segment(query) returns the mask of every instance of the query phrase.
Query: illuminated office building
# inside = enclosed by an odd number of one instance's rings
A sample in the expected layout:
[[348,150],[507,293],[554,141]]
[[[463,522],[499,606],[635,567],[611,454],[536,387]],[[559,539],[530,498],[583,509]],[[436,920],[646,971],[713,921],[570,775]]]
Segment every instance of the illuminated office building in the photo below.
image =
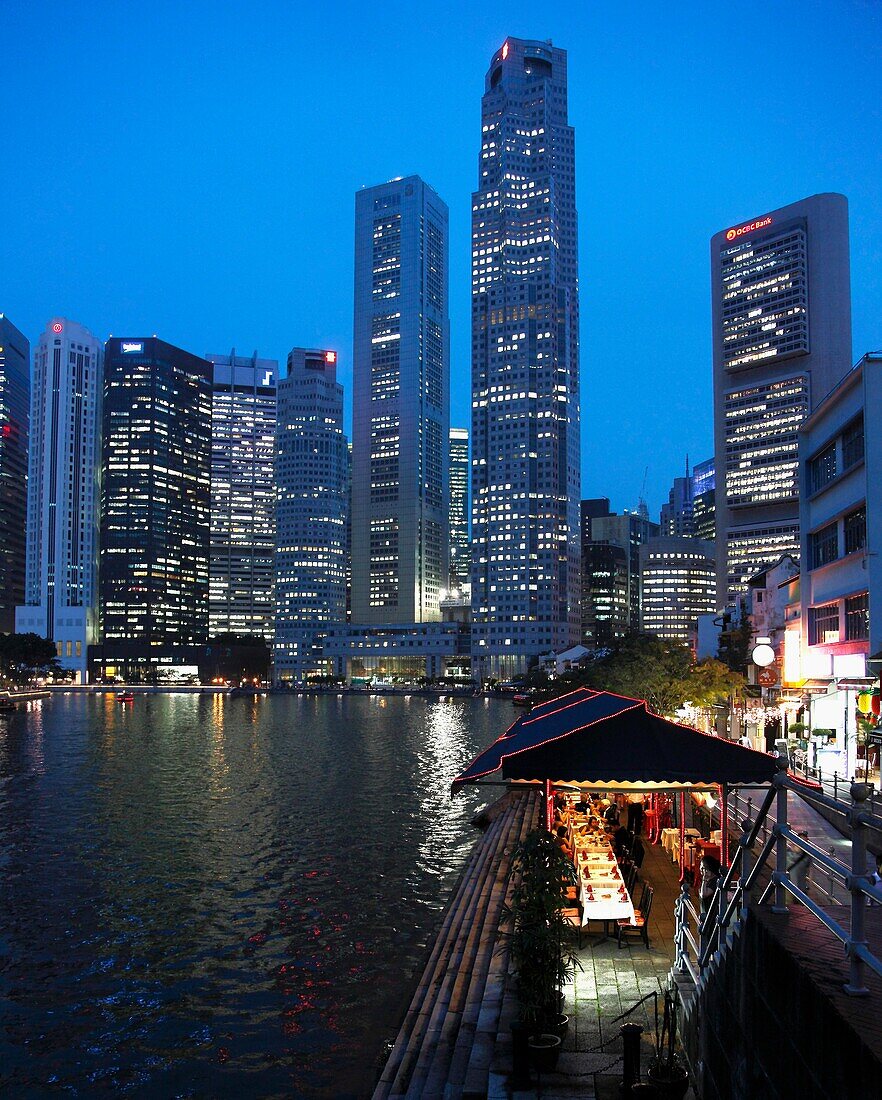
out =
[[718,600],[721,606],[735,602],[749,578],[787,554],[799,556],[798,455],[798,426],[851,367],[851,319],[847,199],[837,194],[822,193],[718,232],[711,240],[715,432],[715,464],[718,477],[716,536],[719,567]]
[[77,682],[87,680],[87,646],[97,639],[98,484],[100,445],[103,348],[88,328],[62,317],[53,318],[41,335],[34,352],[30,422],[30,450],[28,468],[26,579],[24,604],[16,608],[16,631],[36,633],[55,642],[61,667],[72,671]]
[[[622,514],[596,514],[591,518],[589,541],[604,543],[620,547],[627,553],[627,610],[628,628],[633,631],[640,630],[640,548],[648,539],[659,536],[659,525],[649,520],[644,507],[636,513],[626,511]],[[583,523],[583,531],[589,526]]]
[[593,650],[600,650],[611,646],[625,637],[630,627],[629,572],[628,550],[612,543],[587,541],[582,544],[581,604],[582,644]]
[[567,54],[546,42],[508,39],[492,58],[484,84],[478,188],[472,195],[472,538],[473,653],[479,675],[506,677],[526,669],[531,659],[549,651],[562,652],[578,642],[581,633],[579,517],[580,469],[578,268],[574,133],[567,120]]
[[711,458],[694,466],[692,475],[693,536],[712,543],[715,539],[715,460]]
[[276,459],[275,666],[277,679],[299,679],[309,673],[327,671],[321,657],[321,638],[327,625],[346,623],[346,504],[348,461],[347,441],[343,433],[343,389],[336,379],[337,354],[334,350],[293,348],[289,355],[287,377],[279,382]]
[[695,650],[698,616],[714,610],[716,603],[716,567],[713,544],[689,537],[661,536],[650,539],[640,547],[641,631],[669,640],[683,642]]
[[30,407],[30,353],[29,342],[4,314],[0,313],[0,632],[7,633],[14,630],[15,607],[24,603],[25,586],[28,450]]
[[149,647],[207,641],[209,630],[209,579],[212,363],[154,337],[111,338],[105,346],[100,577],[101,629],[105,643],[128,641]]
[[206,355],[213,366],[212,411],[211,496],[209,580],[209,618],[211,638],[224,633],[259,636],[271,643],[273,636],[273,564],[275,537],[275,453],[277,360],[237,357],[234,350],[228,355]]
[[449,478],[450,588],[456,588],[470,581],[470,547],[468,530],[469,488],[469,459],[468,430],[459,428],[449,428]]
[[356,198],[353,395],[352,515],[352,620],[364,624],[421,622],[440,619],[439,596],[448,583],[448,520],[449,346],[448,303],[448,212],[445,202],[417,176],[411,176],[359,191]]

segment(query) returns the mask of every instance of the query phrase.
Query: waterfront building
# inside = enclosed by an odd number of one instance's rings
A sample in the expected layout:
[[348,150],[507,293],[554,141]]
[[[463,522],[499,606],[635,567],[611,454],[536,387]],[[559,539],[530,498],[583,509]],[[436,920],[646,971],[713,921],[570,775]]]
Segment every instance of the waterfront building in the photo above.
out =
[[87,646],[97,640],[98,498],[101,421],[103,348],[88,328],[63,317],[54,317],[41,335],[34,352],[30,421],[30,450],[28,466],[26,580],[24,604],[16,608],[15,631],[36,633],[55,642],[60,665],[71,672],[76,682],[87,681]]
[[449,566],[450,588],[459,588],[463,583],[470,582],[471,561],[468,525],[469,519],[469,437],[467,429],[451,427],[449,433],[449,529],[450,535]]
[[716,568],[713,544],[689,537],[659,536],[650,539],[640,547],[641,618],[640,627],[642,632],[689,645],[695,652],[697,641],[697,623],[699,616],[714,609],[716,601]]
[[271,643],[273,636],[273,578],[275,534],[275,459],[277,360],[237,356],[234,348],[229,355],[205,355],[213,365],[212,402],[211,499],[209,577],[209,628],[211,638],[221,634],[261,637]]
[[451,619],[447,621],[388,625],[358,624],[331,626],[324,631],[317,647],[333,675],[354,682],[383,681],[391,684],[393,680],[417,683],[423,678],[434,679],[469,676],[471,630],[468,622]]
[[100,570],[101,629],[104,642],[133,641],[142,645],[146,651],[163,644],[205,643],[209,633],[209,580],[212,363],[155,337],[140,336],[108,339],[105,349]]
[[30,348],[28,340],[4,314],[0,312],[0,632],[7,633],[15,629],[15,606],[25,604],[25,586],[28,450],[30,414]]
[[715,459],[711,458],[694,466],[692,473],[692,494],[693,536],[706,541],[715,541]]
[[785,554],[799,555],[798,448],[797,432],[799,425],[851,366],[851,317],[847,201],[843,195],[822,193],[717,232],[711,240],[715,447],[716,470],[720,478],[717,506],[718,607],[734,603],[750,577]]
[[548,651],[561,651],[578,642],[581,633],[579,517],[580,483],[579,313],[574,134],[567,117],[567,54],[549,42],[508,38],[491,59],[483,94],[477,190],[472,195],[472,542],[473,652],[479,675],[506,678],[526,670],[531,660]]
[[439,597],[448,584],[449,537],[448,532],[449,335],[448,312],[448,211],[445,202],[416,175],[361,190],[356,194],[352,492],[352,618],[359,623],[409,623],[440,619]]
[[275,678],[288,680],[326,671],[319,644],[326,625],[346,622],[346,486],[348,461],[347,442],[343,432],[343,386],[336,380],[337,354],[335,350],[294,348],[288,355],[287,377],[279,382],[276,454],[277,501],[276,511],[275,598]]
[[882,562],[872,548],[882,544],[882,504],[877,487],[882,483],[882,441],[873,430],[873,416],[882,406],[882,353],[867,354],[800,426],[801,526],[801,666],[789,676],[809,680],[825,694],[812,695],[812,727],[834,730],[839,770],[853,775],[855,756],[854,694],[860,686],[873,682],[868,660],[882,651]]

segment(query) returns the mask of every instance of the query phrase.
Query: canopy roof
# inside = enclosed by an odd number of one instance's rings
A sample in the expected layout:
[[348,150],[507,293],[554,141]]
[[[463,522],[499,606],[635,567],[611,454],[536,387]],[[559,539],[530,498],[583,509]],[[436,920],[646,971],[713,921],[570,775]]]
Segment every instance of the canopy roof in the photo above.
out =
[[548,780],[558,784],[591,787],[658,789],[712,786],[718,784],[750,784],[771,782],[779,767],[773,756],[668,720],[650,712],[645,701],[582,688],[536,707],[513,723],[503,735],[476,758],[453,783],[454,794],[465,783],[494,779],[533,782]]

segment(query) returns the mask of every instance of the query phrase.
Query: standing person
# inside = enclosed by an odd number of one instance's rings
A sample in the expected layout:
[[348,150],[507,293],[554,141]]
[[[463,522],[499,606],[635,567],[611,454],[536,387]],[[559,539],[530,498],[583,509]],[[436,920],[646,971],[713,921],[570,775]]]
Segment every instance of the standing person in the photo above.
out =
[[639,835],[642,829],[643,807],[644,796],[641,794],[630,794],[628,798],[627,820],[629,830],[633,832],[635,836]]

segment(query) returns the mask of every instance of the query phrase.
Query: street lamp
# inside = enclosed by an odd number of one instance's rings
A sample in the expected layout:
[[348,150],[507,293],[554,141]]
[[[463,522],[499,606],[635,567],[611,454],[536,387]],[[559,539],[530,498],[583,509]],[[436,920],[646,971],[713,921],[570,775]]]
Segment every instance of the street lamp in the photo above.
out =
[[750,657],[754,664],[761,668],[767,667],[775,661],[776,655],[774,650],[771,645],[771,638],[765,637],[759,637]]

